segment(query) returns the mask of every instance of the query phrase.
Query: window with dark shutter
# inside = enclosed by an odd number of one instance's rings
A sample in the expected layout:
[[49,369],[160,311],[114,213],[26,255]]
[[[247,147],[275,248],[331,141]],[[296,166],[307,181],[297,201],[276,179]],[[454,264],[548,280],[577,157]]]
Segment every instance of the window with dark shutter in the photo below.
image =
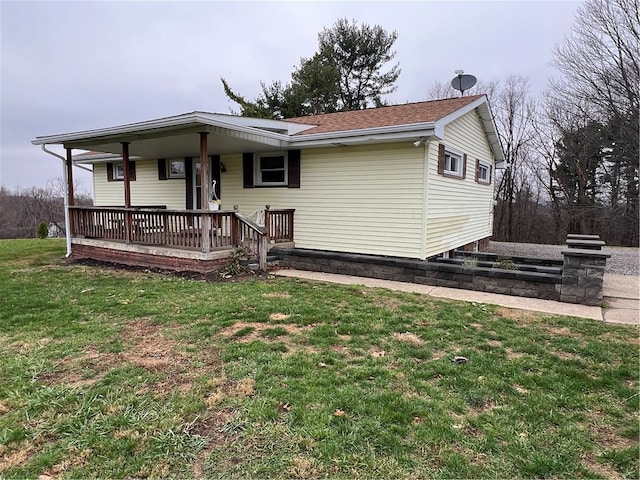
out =
[[158,179],[161,180],[166,180],[167,178],[167,164],[165,159],[159,159],[157,160],[158,166]]
[[300,176],[301,158],[301,154],[300,150],[292,150],[288,152],[288,188],[300,188]]
[[[124,171],[122,162],[117,163],[107,163],[107,181],[111,182],[114,181],[124,181]],[[136,181],[136,167],[135,162],[129,162],[129,175],[130,181]]]
[[438,155],[438,174],[442,175],[443,173],[444,175],[445,161],[445,145],[443,144],[439,144]]
[[254,153],[243,153],[243,188],[254,188]]
[[475,179],[477,183],[486,184],[491,184],[491,170],[492,166],[487,162],[482,161],[476,158],[476,172]]
[[185,187],[186,195],[185,200],[186,210],[193,210],[193,163],[191,157],[185,157]]
[[439,144],[438,155],[438,166],[437,170],[439,175],[452,178],[461,179],[465,179],[466,175],[466,171],[467,155],[448,147],[443,144]]

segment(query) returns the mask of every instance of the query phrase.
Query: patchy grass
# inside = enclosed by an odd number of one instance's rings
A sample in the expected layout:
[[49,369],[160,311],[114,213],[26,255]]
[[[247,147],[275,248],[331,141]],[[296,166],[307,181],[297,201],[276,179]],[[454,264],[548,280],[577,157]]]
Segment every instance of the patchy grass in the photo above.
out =
[[[3,478],[54,477],[373,478],[483,477],[632,478],[638,477],[638,329],[573,318],[528,313],[479,304],[435,300],[422,296],[354,286],[336,286],[286,279],[229,283],[210,283],[143,272],[118,271],[63,262],[64,242],[53,240],[5,241],[0,241],[0,474]],[[467,363],[452,363],[453,356],[467,357]]]

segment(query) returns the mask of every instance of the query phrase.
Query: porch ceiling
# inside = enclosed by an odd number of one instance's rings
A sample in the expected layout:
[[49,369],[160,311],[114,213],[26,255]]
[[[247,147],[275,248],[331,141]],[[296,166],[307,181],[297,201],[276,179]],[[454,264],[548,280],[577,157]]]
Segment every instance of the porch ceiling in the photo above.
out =
[[199,133],[205,131],[209,133],[207,144],[209,154],[218,154],[239,153],[249,151],[279,150],[283,148],[282,141],[260,135],[239,132],[212,126],[195,125],[178,131],[160,132],[150,132],[145,134],[113,136],[106,138],[96,138],[66,142],[63,144],[67,148],[77,148],[120,155],[122,151],[122,142],[129,142],[129,155],[144,158],[162,158],[183,157],[187,156],[198,157],[200,150]]

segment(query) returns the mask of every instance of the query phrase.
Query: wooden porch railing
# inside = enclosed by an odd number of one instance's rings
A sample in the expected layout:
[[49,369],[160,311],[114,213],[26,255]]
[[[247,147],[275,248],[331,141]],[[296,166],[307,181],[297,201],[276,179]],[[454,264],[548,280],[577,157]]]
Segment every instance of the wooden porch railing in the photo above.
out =
[[[89,207],[69,206],[73,236],[118,241],[134,244],[155,245],[183,249],[200,249],[204,251],[209,245],[211,249],[231,249],[243,244],[260,259],[261,268],[266,269],[266,255],[270,243],[293,241],[293,209],[275,210],[265,209],[265,226],[259,225],[235,211],[170,210],[151,208]],[[202,234],[208,230],[209,243]]]

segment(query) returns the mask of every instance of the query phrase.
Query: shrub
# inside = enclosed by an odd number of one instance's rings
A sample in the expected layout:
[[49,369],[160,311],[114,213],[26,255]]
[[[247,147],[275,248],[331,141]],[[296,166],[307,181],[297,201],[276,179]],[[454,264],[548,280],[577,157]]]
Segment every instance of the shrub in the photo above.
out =
[[43,221],[41,221],[37,229],[36,234],[37,238],[43,239],[48,237],[49,231],[47,224]]
[[501,257],[497,258],[498,262],[494,266],[494,268],[500,269],[511,270],[518,270],[518,268],[511,258]]

